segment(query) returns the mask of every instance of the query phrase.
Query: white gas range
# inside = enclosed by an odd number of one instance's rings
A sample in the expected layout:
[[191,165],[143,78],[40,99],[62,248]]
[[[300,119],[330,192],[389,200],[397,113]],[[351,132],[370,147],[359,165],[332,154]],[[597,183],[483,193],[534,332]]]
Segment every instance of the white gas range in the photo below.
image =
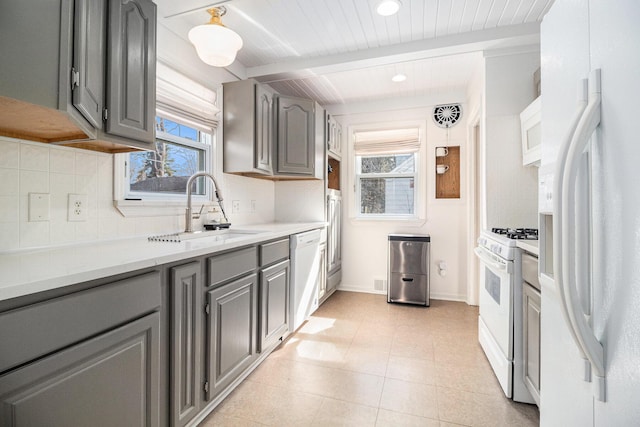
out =
[[522,330],[522,286],[521,251],[516,245],[518,239],[537,240],[537,229],[498,229],[494,228],[491,232],[483,231],[478,239],[478,245],[474,251],[481,261],[480,292],[479,341],[506,396],[520,402],[534,403],[534,399],[526,388],[524,381]]

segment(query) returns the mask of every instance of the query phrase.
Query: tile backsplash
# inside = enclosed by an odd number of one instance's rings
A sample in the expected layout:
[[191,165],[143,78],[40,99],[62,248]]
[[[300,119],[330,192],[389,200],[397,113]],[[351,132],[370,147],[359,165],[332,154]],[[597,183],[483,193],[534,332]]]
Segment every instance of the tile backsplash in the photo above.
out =
[[[49,246],[78,242],[101,240],[174,232],[184,227],[184,215],[132,217],[124,217],[113,205],[113,155],[77,149],[22,141],[0,137],[0,251]],[[274,221],[273,196],[273,182],[254,183],[249,178],[224,176],[225,200],[257,198],[260,211],[238,217],[234,223],[269,222]],[[50,221],[28,222],[29,193],[50,193]],[[67,218],[68,198],[69,193],[86,194],[88,198],[88,209],[87,222],[69,222]]]

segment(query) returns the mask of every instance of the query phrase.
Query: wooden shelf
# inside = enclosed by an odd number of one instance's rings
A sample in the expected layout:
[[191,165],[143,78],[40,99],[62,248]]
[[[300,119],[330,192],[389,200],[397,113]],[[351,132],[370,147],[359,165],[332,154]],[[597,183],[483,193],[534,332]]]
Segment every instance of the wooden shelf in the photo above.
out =
[[436,165],[446,165],[450,167],[444,174],[438,174],[434,167],[434,172],[436,176],[436,198],[460,198],[460,146],[449,146],[447,156],[436,157]]
[[330,168],[331,172],[328,172],[327,186],[329,189],[340,190],[340,161],[333,158],[328,158],[328,164]]

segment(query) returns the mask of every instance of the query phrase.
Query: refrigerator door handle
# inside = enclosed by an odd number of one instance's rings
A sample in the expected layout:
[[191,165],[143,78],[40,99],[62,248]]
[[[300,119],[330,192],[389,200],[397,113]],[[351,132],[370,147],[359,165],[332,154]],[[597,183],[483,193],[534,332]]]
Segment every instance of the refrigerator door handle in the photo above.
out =
[[554,172],[553,205],[553,233],[560,237],[553,240],[553,265],[554,281],[558,288],[561,302],[560,307],[573,339],[576,344],[585,363],[584,381],[590,381],[590,364],[580,345],[574,329],[573,321],[569,312],[569,305],[566,299],[564,290],[566,283],[563,276],[565,265],[562,256],[566,243],[562,238],[564,221],[567,212],[563,210],[562,202],[565,198],[563,185],[567,156],[577,127],[587,105],[588,83],[587,79],[579,79],[577,89],[577,102],[576,109],[571,119],[567,132],[560,145]]
[[585,316],[576,288],[576,267],[583,268],[584,259],[576,259],[576,238],[575,227],[576,199],[575,188],[580,158],[589,143],[592,134],[600,123],[601,111],[600,69],[591,71],[589,82],[589,102],[575,130],[567,156],[566,164],[562,181],[563,188],[562,207],[562,257],[563,265],[562,288],[567,306],[572,329],[579,346],[590,362],[596,376],[596,398],[601,401],[606,401],[605,388],[604,349],[596,337]]

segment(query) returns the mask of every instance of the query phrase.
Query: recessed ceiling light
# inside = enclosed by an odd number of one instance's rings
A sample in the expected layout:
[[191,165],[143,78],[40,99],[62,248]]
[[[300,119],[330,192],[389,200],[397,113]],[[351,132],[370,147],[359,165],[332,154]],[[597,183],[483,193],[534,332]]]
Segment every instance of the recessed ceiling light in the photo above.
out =
[[399,0],[381,0],[376,7],[376,11],[379,15],[384,16],[389,16],[393,15],[399,11],[401,4]]
[[394,76],[393,76],[391,80],[394,82],[402,82],[406,80],[407,79],[406,75],[402,74],[398,74]]

